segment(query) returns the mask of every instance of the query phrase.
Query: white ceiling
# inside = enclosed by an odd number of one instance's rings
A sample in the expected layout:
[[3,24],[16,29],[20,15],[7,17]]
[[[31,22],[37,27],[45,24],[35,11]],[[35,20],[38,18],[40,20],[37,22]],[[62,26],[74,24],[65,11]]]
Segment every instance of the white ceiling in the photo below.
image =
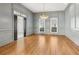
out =
[[[65,10],[66,6],[67,8],[68,3],[22,3],[22,5],[23,5],[30,10],[35,13],[41,12],[54,11],[61,11]],[[43,8],[44,8],[44,9],[43,10]]]

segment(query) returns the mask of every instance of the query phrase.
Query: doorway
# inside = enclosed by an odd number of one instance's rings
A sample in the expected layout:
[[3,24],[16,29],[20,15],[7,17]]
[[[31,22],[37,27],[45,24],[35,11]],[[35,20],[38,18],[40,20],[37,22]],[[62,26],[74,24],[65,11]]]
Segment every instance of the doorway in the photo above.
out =
[[14,40],[19,40],[17,39],[24,38],[26,35],[26,17],[21,16],[17,15],[14,15]]

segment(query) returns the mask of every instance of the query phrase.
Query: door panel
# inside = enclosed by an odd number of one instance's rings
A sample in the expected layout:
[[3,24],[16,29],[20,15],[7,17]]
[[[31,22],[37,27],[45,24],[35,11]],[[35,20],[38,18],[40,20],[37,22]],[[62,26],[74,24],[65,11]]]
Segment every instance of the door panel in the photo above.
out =
[[17,19],[17,39],[23,38],[24,36],[24,18],[20,16],[18,16]]
[[14,15],[14,40],[17,40],[17,15]]
[[26,35],[26,18],[24,18],[24,38]]

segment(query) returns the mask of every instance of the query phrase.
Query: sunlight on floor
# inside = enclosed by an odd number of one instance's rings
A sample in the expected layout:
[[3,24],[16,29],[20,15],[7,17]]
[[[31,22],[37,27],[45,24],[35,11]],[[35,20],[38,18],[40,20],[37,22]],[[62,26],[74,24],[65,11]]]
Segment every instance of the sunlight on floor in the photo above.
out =
[[58,52],[58,38],[56,37],[50,37],[50,45],[49,45],[52,52],[52,53],[56,54],[54,53]]
[[45,46],[46,41],[45,43],[45,37],[43,36],[39,36],[38,41],[39,46],[41,47]]
[[21,51],[22,50],[26,47],[25,46],[24,38],[17,40],[17,52]]

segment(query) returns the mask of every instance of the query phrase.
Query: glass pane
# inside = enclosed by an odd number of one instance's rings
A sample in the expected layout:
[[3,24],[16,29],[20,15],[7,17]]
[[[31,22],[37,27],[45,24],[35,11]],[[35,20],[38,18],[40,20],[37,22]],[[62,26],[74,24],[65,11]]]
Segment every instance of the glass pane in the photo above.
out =
[[57,27],[52,27],[51,30],[53,32],[57,32]]
[[39,29],[41,30],[40,31],[44,32],[44,28],[43,27]]

